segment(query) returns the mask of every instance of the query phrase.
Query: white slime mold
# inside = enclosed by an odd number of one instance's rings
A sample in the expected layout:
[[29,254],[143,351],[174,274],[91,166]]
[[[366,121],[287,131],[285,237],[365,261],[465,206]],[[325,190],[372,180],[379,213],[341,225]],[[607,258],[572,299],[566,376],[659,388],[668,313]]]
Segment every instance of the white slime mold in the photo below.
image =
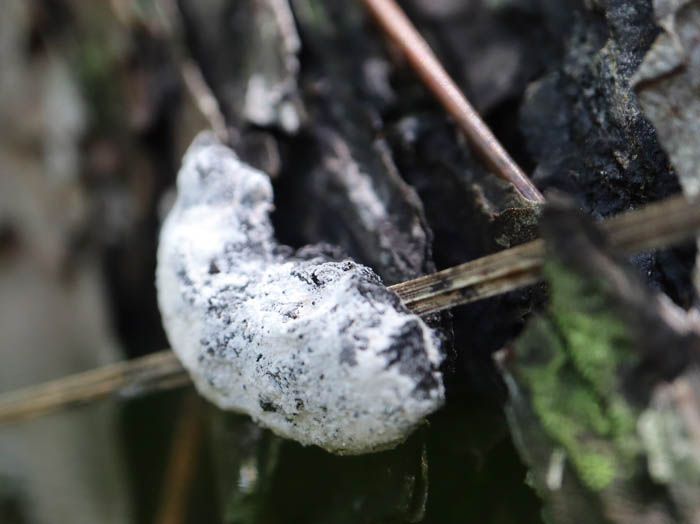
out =
[[159,304],[166,332],[176,354],[190,373],[199,392],[221,408],[246,413],[277,434],[343,454],[356,454],[388,448],[406,438],[410,431],[444,402],[444,388],[438,367],[442,359],[435,336],[419,317],[409,312],[371,269],[349,260],[333,261],[320,247],[306,247],[296,252],[276,242],[268,213],[273,209],[271,184],[264,174],[240,162],[231,150],[217,143],[208,133],[197,137],[185,156],[177,181],[178,197],[162,228],[158,253],[157,282]]

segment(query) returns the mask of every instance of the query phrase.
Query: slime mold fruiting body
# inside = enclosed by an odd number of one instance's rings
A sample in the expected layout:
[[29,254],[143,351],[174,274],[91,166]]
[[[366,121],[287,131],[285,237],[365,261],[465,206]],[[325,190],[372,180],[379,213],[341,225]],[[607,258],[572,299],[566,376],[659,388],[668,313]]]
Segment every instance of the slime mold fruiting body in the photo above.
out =
[[160,237],[157,274],[158,299],[164,325],[172,347],[191,375],[199,392],[222,409],[244,412],[279,435],[339,453],[356,454],[388,448],[401,441],[445,400],[440,367],[441,357],[436,337],[419,317],[409,312],[371,269],[349,260],[334,260],[322,247],[306,247],[296,252],[276,242],[268,213],[273,209],[271,184],[264,174],[240,162],[232,151],[204,133],[197,138],[186,154],[177,181],[178,197],[164,224]]

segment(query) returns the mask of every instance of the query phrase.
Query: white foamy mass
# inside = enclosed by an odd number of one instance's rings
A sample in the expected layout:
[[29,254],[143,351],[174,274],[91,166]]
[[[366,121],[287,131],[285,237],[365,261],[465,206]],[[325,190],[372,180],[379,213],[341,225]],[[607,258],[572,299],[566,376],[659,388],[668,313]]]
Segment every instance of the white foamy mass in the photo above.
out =
[[296,252],[276,242],[269,215],[273,207],[273,191],[267,176],[239,161],[230,149],[217,143],[210,134],[202,134],[190,145],[177,179],[177,199],[164,224],[160,239],[156,279],[159,305],[170,344],[191,375],[199,392],[222,409],[247,413],[264,426],[282,436],[342,454],[357,454],[389,448],[402,440],[444,401],[444,388],[438,367],[442,359],[437,338],[419,317],[409,312],[371,269],[349,260],[334,260],[326,248],[310,246]]

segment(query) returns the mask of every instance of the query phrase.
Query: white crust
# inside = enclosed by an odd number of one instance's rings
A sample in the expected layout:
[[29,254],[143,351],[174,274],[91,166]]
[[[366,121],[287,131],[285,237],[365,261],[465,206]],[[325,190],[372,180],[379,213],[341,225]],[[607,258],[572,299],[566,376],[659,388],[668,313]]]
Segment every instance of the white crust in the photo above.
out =
[[178,197],[162,228],[158,253],[157,282],[159,306],[172,347],[190,373],[199,392],[221,408],[247,413],[277,434],[342,454],[356,454],[388,448],[404,439],[427,416],[444,402],[444,389],[438,368],[441,358],[436,337],[420,318],[406,310],[394,293],[386,289],[372,270],[350,260],[334,261],[319,248],[305,248],[294,254],[291,249],[276,243],[269,217],[272,206],[272,188],[266,175],[240,162],[231,150],[215,142],[211,135],[203,134],[196,139],[185,156],[177,181]]

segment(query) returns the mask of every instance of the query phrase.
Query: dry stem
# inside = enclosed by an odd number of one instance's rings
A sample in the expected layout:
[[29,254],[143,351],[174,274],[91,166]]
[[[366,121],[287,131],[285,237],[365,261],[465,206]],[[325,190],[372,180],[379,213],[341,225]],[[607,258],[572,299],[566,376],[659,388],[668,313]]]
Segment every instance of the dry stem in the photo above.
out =
[[[44,384],[0,395],[0,425],[11,423],[116,394],[126,398],[183,385],[190,380],[172,351],[166,350],[143,357],[66,377]],[[428,314],[516,289],[539,281],[545,256],[545,244],[541,239],[426,276],[395,285],[391,287],[402,299],[408,308],[419,314]],[[609,237],[611,244],[626,253],[670,245],[691,236],[700,229],[700,199],[687,200],[683,197],[675,197],[604,221],[601,226]]]

